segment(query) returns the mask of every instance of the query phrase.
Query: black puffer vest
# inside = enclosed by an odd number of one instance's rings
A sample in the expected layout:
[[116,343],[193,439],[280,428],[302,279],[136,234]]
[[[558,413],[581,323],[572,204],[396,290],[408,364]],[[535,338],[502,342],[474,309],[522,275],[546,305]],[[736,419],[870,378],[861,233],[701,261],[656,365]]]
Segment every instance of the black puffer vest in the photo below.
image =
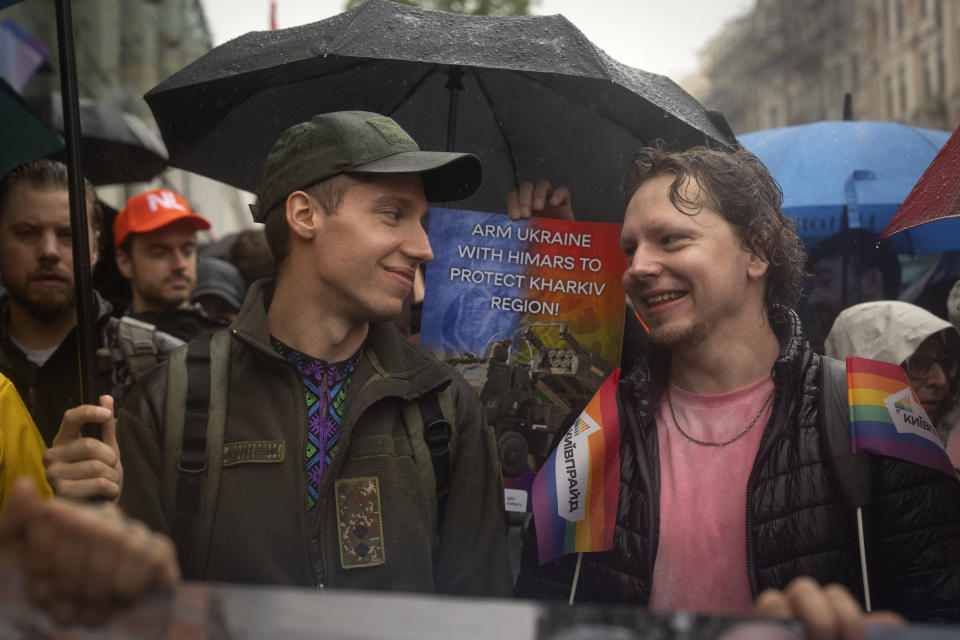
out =
[[[794,578],[806,574],[823,583],[843,583],[862,601],[863,587],[860,574],[855,511],[843,504],[828,466],[820,416],[821,357],[811,352],[794,311],[776,308],[770,319],[783,349],[771,372],[776,389],[773,414],[762,437],[748,483],[746,534],[748,572],[754,596],[768,588],[783,588]],[[960,482],[934,470],[879,455],[873,461],[875,500],[865,511],[869,576],[874,609],[896,610],[912,620],[953,621],[960,619]],[[667,374],[668,354],[652,347],[620,384],[621,442],[621,472],[619,506],[612,551],[585,554],[577,591],[577,601],[648,603],[658,542],[660,477],[658,444],[654,418]],[[568,597],[575,555],[539,568],[532,531],[527,533],[521,574],[516,589],[519,596]]]

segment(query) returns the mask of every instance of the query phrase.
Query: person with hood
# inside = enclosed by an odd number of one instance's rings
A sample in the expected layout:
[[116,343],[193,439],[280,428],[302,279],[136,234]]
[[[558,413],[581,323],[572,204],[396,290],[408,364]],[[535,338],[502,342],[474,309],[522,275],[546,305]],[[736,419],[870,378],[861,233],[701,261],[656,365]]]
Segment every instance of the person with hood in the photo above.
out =
[[951,461],[955,467],[960,467],[960,434],[954,428],[960,418],[957,403],[958,374],[960,370],[960,334],[951,324],[920,307],[906,302],[885,300],[857,304],[841,312],[826,339],[826,355],[841,359],[848,356],[868,358],[897,364],[903,368],[917,397],[945,445],[950,441]]

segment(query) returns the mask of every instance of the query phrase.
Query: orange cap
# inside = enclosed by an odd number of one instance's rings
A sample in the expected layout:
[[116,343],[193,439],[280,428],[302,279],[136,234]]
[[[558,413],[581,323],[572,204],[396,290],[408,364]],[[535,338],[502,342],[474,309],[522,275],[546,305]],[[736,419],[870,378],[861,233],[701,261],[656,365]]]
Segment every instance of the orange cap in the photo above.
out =
[[208,220],[192,212],[186,200],[178,194],[168,189],[156,189],[131,197],[124,208],[118,214],[113,224],[115,246],[118,248],[131,233],[142,233],[156,230],[180,220],[187,220],[195,230],[209,229],[212,225]]

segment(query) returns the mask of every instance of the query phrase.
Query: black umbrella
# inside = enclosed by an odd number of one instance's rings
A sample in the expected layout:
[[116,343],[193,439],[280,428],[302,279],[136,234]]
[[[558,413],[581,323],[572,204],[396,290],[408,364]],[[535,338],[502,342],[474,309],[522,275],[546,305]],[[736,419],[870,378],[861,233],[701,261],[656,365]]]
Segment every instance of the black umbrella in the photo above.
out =
[[171,153],[171,164],[255,192],[263,161],[271,145],[285,128],[321,112],[359,108],[393,116],[425,149],[472,151],[484,161],[483,187],[462,206],[491,211],[503,211],[506,192],[522,181],[544,178],[573,187],[579,218],[618,222],[622,213],[619,184],[630,158],[639,147],[659,137],[678,147],[706,144],[735,145],[734,141],[689,94],[667,78],[622,65],[603,53],[562,16],[516,17],[469,16],[425,10],[381,0],[371,1],[325,21],[276,31],[253,32],[221,45],[158,85],[145,96]]
[[[137,116],[102,102],[82,98],[78,100],[82,134],[81,141],[82,162],[85,176],[96,185],[149,181],[168,166],[167,152],[163,141]],[[35,111],[50,127],[63,132],[62,97],[58,91],[29,102]]]

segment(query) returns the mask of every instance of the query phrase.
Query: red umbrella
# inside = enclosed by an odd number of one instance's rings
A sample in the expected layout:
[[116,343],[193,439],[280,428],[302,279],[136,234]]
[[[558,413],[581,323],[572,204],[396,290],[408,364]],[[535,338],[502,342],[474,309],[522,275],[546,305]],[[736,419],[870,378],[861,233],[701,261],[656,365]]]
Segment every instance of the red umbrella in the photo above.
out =
[[879,237],[883,239],[897,233],[925,223],[948,218],[960,217],[960,128],[958,128],[948,140],[918,181]]

